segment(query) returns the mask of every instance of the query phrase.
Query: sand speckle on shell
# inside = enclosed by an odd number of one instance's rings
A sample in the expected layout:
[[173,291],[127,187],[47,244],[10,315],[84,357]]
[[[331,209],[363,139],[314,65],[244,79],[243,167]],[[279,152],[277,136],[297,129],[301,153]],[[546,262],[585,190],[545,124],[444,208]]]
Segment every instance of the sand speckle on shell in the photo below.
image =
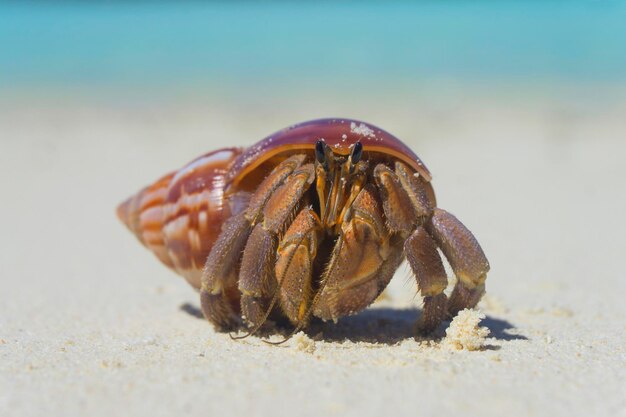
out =
[[351,127],[350,125],[351,131],[352,133],[371,138],[375,138],[375,134],[373,130],[368,126],[361,122],[358,126],[355,122],[351,122]]
[[488,328],[479,326],[480,322],[486,317],[482,312],[471,309],[464,309],[454,318],[446,331],[446,336],[443,341],[444,346],[454,350],[467,350],[471,351],[480,350],[484,347],[486,338],[490,333]]

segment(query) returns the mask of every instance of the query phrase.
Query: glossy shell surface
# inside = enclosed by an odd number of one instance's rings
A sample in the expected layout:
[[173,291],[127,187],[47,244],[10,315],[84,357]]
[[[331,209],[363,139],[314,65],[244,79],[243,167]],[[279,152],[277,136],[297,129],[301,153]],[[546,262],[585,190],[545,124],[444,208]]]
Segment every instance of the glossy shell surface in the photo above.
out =
[[118,216],[147,248],[151,250],[163,263],[185,277],[190,284],[199,289],[201,271],[207,256],[221,230],[222,223],[231,215],[231,208],[224,197],[225,175],[232,162],[242,151],[237,148],[227,148],[208,153],[198,158],[177,171],[164,176],[153,184],[143,189],[120,205],[117,210]]
[[225,220],[233,214],[233,205],[239,205],[233,196],[253,192],[269,172],[281,161],[296,153],[307,153],[313,155],[315,143],[322,138],[336,154],[348,155],[352,145],[359,140],[363,145],[364,159],[374,161],[386,160],[392,162],[397,159],[405,162],[428,181],[432,178],[424,164],[406,145],[393,135],[373,125],[351,119],[320,119],[291,126],[273,134],[246,149],[226,148],[211,152],[196,159],[177,171],[164,176],[153,184],[143,189],[120,205],[117,210],[118,216],[147,248],[151,250],[163,263],[185,277],[190,284],[198,289],[203,266]]
[[398,159],[412,167],[430,182],[431,175],[427,168],[415,153],[398,138],[375,126],[364,122],[348,119],[320,119],[297,124],[276,132],[246,149],[243,153],[236,158],[229,172],[227,182],[231,183],[236,186],[240,183],[249,183],[248,176],[256,174],[256,169],[261,167],[270,160],[273,167],[280,160],[284,159],[293,154],[305,151],[313,152],[316,142],[321,139],[325,141],[336,154],[345,155],[349,154],[352,145],[358,141],[362,143],[364,151],[364,160],[386,158],[391,160]]

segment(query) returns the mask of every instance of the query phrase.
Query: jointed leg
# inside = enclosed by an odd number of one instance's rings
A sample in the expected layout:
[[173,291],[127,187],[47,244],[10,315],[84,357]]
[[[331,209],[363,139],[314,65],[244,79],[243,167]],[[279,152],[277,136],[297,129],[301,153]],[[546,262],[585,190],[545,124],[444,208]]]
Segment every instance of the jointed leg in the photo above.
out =
[[278,256],[275,267],[276,277],[280,286],[280,304],[284,313],[292,323],[296,325],[302,322],[312,300],[313,294],[313,285],[312,281],[314,270],[314,263],[322,234],[322,228],[320,220],[316,213],[309,207],[300,212],[285,234],[280,243],[277,250]]
[[208,256],[203,273],[200,293],[201,297],[201,306],[205,317],[221,330],[233,329],[239,325],[239,294],[237,288],[237,269],[239,257],[250,232],[250,225],[243,213],[228,220],[223,227],[222,232]]
[[454,317],[460,311],[466,308],[472,308],[476,306],[484,294],[485,292],[485,283],[481,284],[473,288],[469,288],[461,282],[457,281],[448,302],[448,317]]
[[[416,224],[417,228],[408,238],[404,247],[407,258],[417,280],[419,290],[424,297],[424,311],[417,328],[424,334],[435,329],[443,318],[455,315],[461,309],[475,306],[484,292],[484,283],[489,267],[488,261],[476,240],[469,230],[453,216],[443,210],[436,208],[435,196],[430,184],[421,177],[417,177],[403,164],[397,161],[394,172],[383,165],[376,166],[374,175],[382,197],[389,202],[383,205],[388,226],[392,232],[406,234],[409,228]],[[447,285],[446,273],[437,250],[438,245],[450,263],[458,281],[449,300],[443,292]],[[406,208],[400,207],[407,198],[411,201],[414,217],[410,217]]]
[[436,205],[436,198],[431,184],[421,176],[416,177],[412,171],[404,164],[400,162],[396,162],[395,167],[395,173],[404,190],[406,191],[412,203],[419,221],[431,215],[433,209]]
[[432,332],[447,315],[447,298],[444,292],[447,286],[447,278],[444,266],[438,252],[435,243],[423,227],[419,227],[406,241],[404,247],[405,253],[410,266],[416,277],[418,289],[424,298],[423,312],[417,325],[418,332],[425,334]]
[[248,207],[245,211],[234,216],[225,223],[219,236],[207,258],[201,281],[201,305],[205,317],[221,330],[231,329],[239,325],[239,293],[237,287],[237,278],[239,261],[244,247],[253,228],[258,221],[265,206],[272,194],[284,181],[287,177],[303,163],[305,156],[301,155],[296,155],[284,161],[275,168],[261,184],[250,200]]
[[378,164],[374,170],[374,179],[378,188],[380,195],[386,220],[386,225],[391,233],[398,233],[406,237],[413,229],[418,219],[414,207],[407,193],[403,188],[396,174],[384,164]]
[[253,230],[249,238],[243,254],[239,276],[240,278],[238,288],[241,293],[241,307],[243,319],[250,324],[255,325],[262,320],[269,306],[276,284],[273,272],[275,249],[275,239],[271,232],[265,229],[262,223],[258,223]]
[[450,299],[448,310],[450,315],[453,316],[464,308],[472,308],[477,304],[484,292],[484,283],[490,267],[482,249],[470,231],[453,215],[441,209],[435,208],[431,220],[426,225],[429,232],[448,260],[458,280]]
[[435,243],[423,227],[418,225],[432,212],[431,205],[435,195],[431,198],[421,182],[402,163],[397,163],[395,173],[382,163],[375,168],[374,177],[380,192],[388,228],[395,233],[407,237],[404,246],[404,252],[417,281],[418,290],[424,298],[424,305],[422,314],[417,324],[417,328],[420,333],[428,333],[436,329],[439,324],[447,315],[447,298],[444,292],[447,286],[447,277]]
[[313,164],[306,164],[295,170],[273,194],[263,209],[263,221],[256,225],[246,245],[243,256],[239,276],[239,289],[242,295],[241,300],[242,311],[245,321],[255,328],[261,325],[272,307],[271,303],[276,287],[275,267],[276,259],[276,243],[278,234],[282,232],[291,220],[297,207],[301,203],[301,198],[311,185],[315,177]]

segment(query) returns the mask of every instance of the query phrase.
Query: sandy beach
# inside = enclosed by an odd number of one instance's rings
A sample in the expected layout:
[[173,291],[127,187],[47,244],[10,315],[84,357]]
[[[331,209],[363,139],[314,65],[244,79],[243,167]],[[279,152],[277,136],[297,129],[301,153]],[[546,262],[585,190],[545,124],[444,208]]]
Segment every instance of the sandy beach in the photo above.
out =
[[[332,97],[321,93],[303,98],[295,91],[276,98],[256,94],[254,101],[217,95],[156,101],[66,98],[59,102],[20,97],[0,99],[0,175],[2,232],[0,238],[0,416],[152,416],[181,415],[204,416],[335,415],[358,416],[626,416],[626,281],[623,268],[626,201],[623,182],[626,177],[626,102],[618,91],[603,95],[583,91],[562,95],[454,92],[442,95],[395,91],[387,96]],[[344,116],[365,120],[394,133],[412,147],[432,171],[439,205],[458,216],[478,237],[491,263],[486,296],[479,306],[490,334],[480,351],[455,350],[441,341],[443,327],[432,340],[414,340],[413,327],[422,306],[408,269],[402,265],[382,300],[361,314],[331,323],[276,348],[254,337],[235,342],[198,317],[198,296],[182,279],[161,265],[119,222],[114,211],[118,203],[147,184],[205,152],[221,146],[246,146],[291,123],[326,116]]]

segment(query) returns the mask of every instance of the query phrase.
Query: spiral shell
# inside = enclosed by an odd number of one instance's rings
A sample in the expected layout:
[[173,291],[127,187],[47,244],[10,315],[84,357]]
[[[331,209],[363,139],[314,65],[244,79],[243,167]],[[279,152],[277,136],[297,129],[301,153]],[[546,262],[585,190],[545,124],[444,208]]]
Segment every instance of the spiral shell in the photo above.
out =
[[[425,165],[404,143],[389,133],[373,125],[351,119],[321,119],[298,124],[276,132],[247,148],[224,148],[201,156],[178,171],[166,175],[151,185],[143,189],[120,205],[117,210],[118,216],[146,247],[152,251],[163,263],[185,277],[192,286],[199,288],[204,263],[220,233],[224,221],[245,208],[250,195],[255,192],[262,181],[280,163],[294,154],[304,154],[314,159],[314,146],[320,138],[338,154],[347,155],[357,141],[366,145],[367,159],[374,165],[379,162],[393,163],[397,160],[404,162],[429,182],[431,176]],[[431,192],[433,202],[435,194]]]
[[201,275],[205,260],[220,232],[223,222],[231,216],[232,208],[225,194],[225,175],[232,162],[242,151],[238,148],[224,148],[199,157],[178,171],[166,175],[137,193],[118,206],[117,215],[142,243],[157,256],[159,260],[182,276],[195,288],[199,288]]

